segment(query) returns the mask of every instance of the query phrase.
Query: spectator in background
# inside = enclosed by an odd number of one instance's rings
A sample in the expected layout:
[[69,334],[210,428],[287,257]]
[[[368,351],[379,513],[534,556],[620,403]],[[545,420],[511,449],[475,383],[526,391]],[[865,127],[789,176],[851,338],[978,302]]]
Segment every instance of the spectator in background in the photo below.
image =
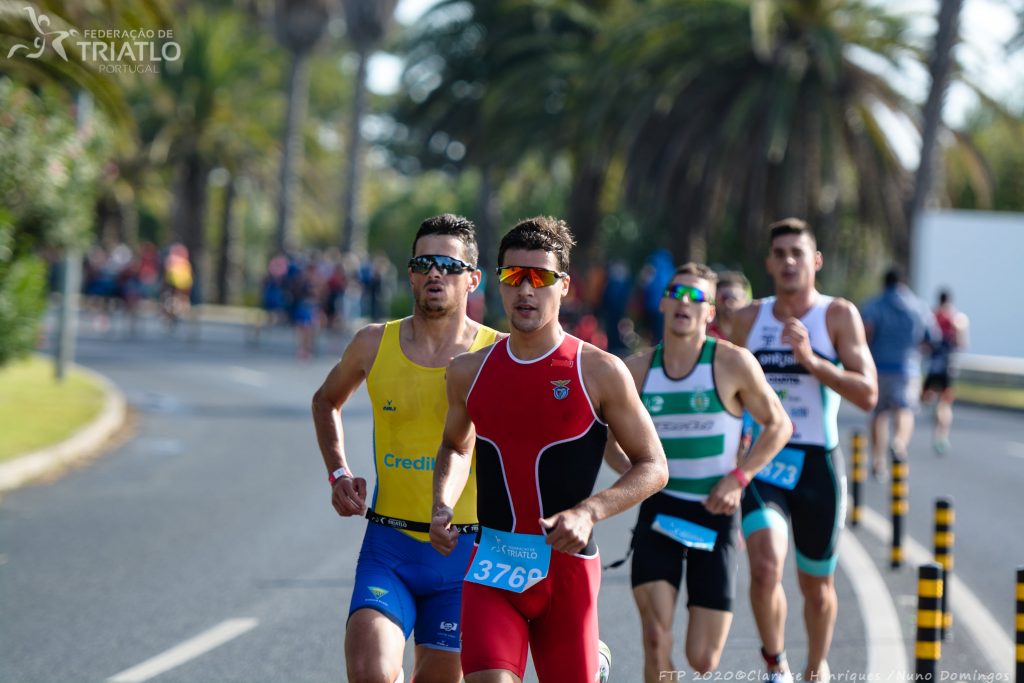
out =
[[261,301],[265,314],[265,325],[272,327],[280,323],[285,319],[287,307],[286,286],[286,279],[288,271],[288,261],[284,255],[279,254],[270,259],[262,283]]
[[927,375],[924,383],[923,400],[928,401],[937,399],[933,437],[933,447],[938,454],[945,454],[949,449],[949,435],[952,419],[952,407],[954,399],[952,358],[953,353],[966,347],[969,322],[967,316],[956,309],[952,302],[952,294],[947,290],[942,290],[939,295],[938,306],[935,310],[934,315],[939,334],[930,344],[930,354],[927,365]]
[[650,335],[652,344],[658,343],[661,339],[663,327],[663,316],[660,309],[664,289],[672,278],[675,270],[675,264],[671,254],[668,250],[662,248],[656,250],[649,255],[638,279],[641,291],[643,319],[642,324],[644,331]]
[[632,281],[628,266],[623,261],[615,259],[609,262],[606,275],[606,280],[603,295],[601,301],[601,316],[608,341],[608,351],[620,356],[631,349],[623,337],[623,327],[621,323],[625,319],[632,285]]
[[722,271],[718,276],[715,310],[715,315],[708,326],[707,334],[712,337],[729,340],[732,331],[733,321],[735,312],[747,306],[751,302],[752,293],[750,282],[742,272],[736,271]]
[[174,327],[181,318],[187,314],[190,309],[190,298],[193,287],[193,272],[187,248],[179,243],[171,244],[164,262],[164,279],[163,310],[170,326]]
[[313,259],[304,264],[294,277],[292,289],[294,299],[292,311],[296,340],[296,355],[301,360],[308,360],[314,355],[316,330],[320,315],[319,298],[321,294],[317,274],[317,264]]
[[371,272],[369,296],[370,301],[369,310],[370,316],[373,321],[385,319],[390,317],[391,304],[396,287],[397,279],[396,269],[387,256],[382,251],[373,256],[371,263]]
[[[887,442],[893,460],[905,461],[914,426],[914,417],[920,394],[920,348],[933,337],[934,320],[926,307],[903,282],[903,273],[895,266],[885,273],[883,292],[866,303],[863,312],[866,336],[878,373],[878,399],[870,424],[872,456],[872,473],[878,479],[885,471],[884,452]],[[890,418],[894,424],[891,442],[888,436]]]

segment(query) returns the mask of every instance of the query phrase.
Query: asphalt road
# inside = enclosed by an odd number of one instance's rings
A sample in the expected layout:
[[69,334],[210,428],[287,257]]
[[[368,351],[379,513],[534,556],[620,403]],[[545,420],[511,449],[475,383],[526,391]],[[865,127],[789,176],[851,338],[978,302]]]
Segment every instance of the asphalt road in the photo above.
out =
[[[0,681],[16,683],[80,681],[285,682],[344,681],[342,642],[354,564],[365,522],[335,516],[311,425],[308,401],[341,349],[337,339],[323,344],[320,356],[309,362],[295,361],[291,336],[277,329],[253,346],[239,327],[207,324],[196,335],[183,328],[171,335],[151,320],[133,340],[83,324],[77,360],[109,376],[125,392],[134,413],[129,430],[103,456],[52,481],[8,494],[0,504]],[[956,575],[981,604],[965,603],[976,612],[990,613],[1000,634],[985,630],[985,617],[957,621],[942,656],[943,680],[1001,680],[993,673],[1011,670],[1012,649],[1000,659],[1001,637],[1012,643],[1015,568],[1024,562],[1021,487],[1024,482],[1024,422],[1018,413],[963,407],[957,410],[952,454],[935,457],[923,428],[911,447],[909,540],[931,549],[934,497],[952,495],[956,508]],[[866,523],[849,535],[865,552],[859,556],[844,539],[844,557],[866,559],[867,565],[843,564],[838,575],[840,617],[830,662],[838,680],[864,680],[898,649],[912,672],[916,573],[912,566],[889,570],[887,526]],[[640,633],[626,568],[605,572],[600,602],[602,635],[613,649],[613,680],[640,680]],[[741,560],[736,618],[717,680],[745,680],[759,671],[758,641],[747,602],[746,559]],[[364,391],[345,409],[346,441],[357,470],[371,476],[371,411]],[[623,555],[635,514],[627,513],[599,525],[597,535],[605,562]],[[802,667],[805,646],[797,588],[789,571],[788,650],[795,668]],[[868,482],[864,496],[876,522],[886,522],[889,492],[883,483]],[[864,417],[851,410],[842,414],[844,441]],[[681,644],[686,609],[679,607],[676,667],[685,669]],[[880,680],[898,680],[907,670],[882,672]],[[895,633],[878,629],[895,615]]]

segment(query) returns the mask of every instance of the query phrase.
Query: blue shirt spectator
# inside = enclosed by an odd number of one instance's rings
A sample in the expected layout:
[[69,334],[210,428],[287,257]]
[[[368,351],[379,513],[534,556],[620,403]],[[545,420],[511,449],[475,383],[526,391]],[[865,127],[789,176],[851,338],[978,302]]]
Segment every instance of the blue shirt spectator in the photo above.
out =
[[898,271],[893,270],[886,274],[885,288],[882,293],[866,302],[863,308],[863,318],[869,342],[869,347],[879,373],[898,374],[908,377],[920,375],[921,344],[935,338],[934,319],[927,307],[900,279]]

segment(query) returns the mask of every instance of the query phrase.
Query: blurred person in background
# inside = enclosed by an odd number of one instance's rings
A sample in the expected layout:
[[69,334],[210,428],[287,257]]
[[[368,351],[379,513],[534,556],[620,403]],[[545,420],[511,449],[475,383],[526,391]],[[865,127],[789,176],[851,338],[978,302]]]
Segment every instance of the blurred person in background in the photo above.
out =
[[953,403],[955,396],[953,384],[955,369],[952,364],[953,355],[966,347],[969,323],[967,316],[955,308],[952,301],[952,293],[948,290],[943,290],[939,293],[938,306],[933,313],[938,330],[937,337],[929,343],[930,352],[927,364],[927,372],[923,389],[923,400],[928,402],[936,399],[935,416],[935,424],[933,434],[933,446],[937,454],[945,454],[949,449],[949,436],[953,414]]
[[[887,446],[893,460],[905,461],[914,428],[915,416],[921,391],[921,346],[934,337],[932,315],[925,305],[904,283],[902,271],[896,267],[891,267],[884,276],[882,293],[866,302],[863,309],[863,317],[868,344],[878,372],[879,395],[870,424],[870,435],[872,454],[872,474],[877,478],[883,477],[885,470],[884,454]],[[892,424],[892,438],[888,439],[890,420]]]
[[744,274],[738,271],[723,271],[718,274],[718,281],[716,297],[715,315],[708,324],[707,335],[721,339],[729,339],[731,335],[735,313],[749,304],[751,300],[752,294],[750,283]]
[[190,307],[191,295],[193,287],[193,271],[187,248],[178,242],[170,246],[164,262],[164,291],[162,297],[162,309],[168,323],[172,328],[176,326],[179,320],[188,314]]

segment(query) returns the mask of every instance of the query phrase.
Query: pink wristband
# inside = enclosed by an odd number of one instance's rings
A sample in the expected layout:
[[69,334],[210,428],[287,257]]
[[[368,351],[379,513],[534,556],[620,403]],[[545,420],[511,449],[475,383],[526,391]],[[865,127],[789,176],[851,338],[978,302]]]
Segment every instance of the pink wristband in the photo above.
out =
[[729,472],[738,482],[742,488],[746,488],[749,485],[750,481],[742,470],[738,466]]

